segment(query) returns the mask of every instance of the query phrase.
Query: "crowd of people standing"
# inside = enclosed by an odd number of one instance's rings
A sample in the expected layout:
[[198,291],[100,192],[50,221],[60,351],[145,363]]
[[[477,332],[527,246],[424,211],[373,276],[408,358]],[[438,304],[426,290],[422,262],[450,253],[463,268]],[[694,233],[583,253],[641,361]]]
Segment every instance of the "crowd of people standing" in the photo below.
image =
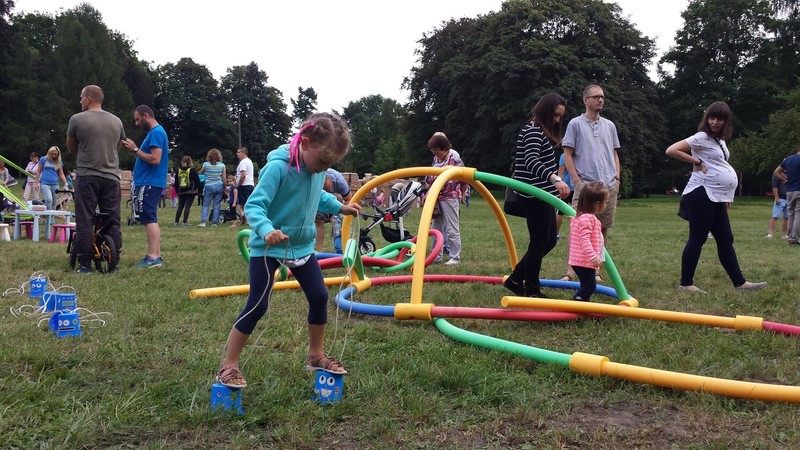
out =
[[[608,230],[614,226],[621,176],[619,153],[620,143],[615,124],[601,115],[606,99],[603,88],[591,84],[583,90],[584,113],[570,120],[562,140],[559,127],[567,104],[565,99],[556,93],[545,94],[535,105],[529,122],[524,125],[518,137],[512,178],[564,199],[571,197],[571,202],[577,213],[571,222],[569,244],[567,248],[567,269],[561,281],[579,280],[580,288],[572,299],[587,301],[596,288],[596,283],[603,281],[600,269],[603,263]],[[733,245],[733,236],[727,212],[738,182],[735,172],[728,162],[730,155],[725,142],[732,134],[732,113],[725,102],[715,102],[707,108],[695,135],[671,145],[666,151],[667,156],[692,164],[694,170],[682,196],[680,216],[689,221],[689,236],[682,255],[679,290],[694,293],[706,293],[694,284],[694,275],[704,243],[711,235],[716,240],[719,260],[737,291],[757,290],[766,286],[767,282],[749,282],[742,273]],[[539,288],[539,276],[543,258],[554,248],[559,237],[560,222],[553,206],[530,194],[518,192],[519,202],[526,220],[529,236],[527,251],[504,282],[505,287],[518,296],[544,297]],[[775,171],[776,176],[786,183],[789,166],[796,175],[796,187],[800,185],[800,154],[796,161],[789,157]],[[790,207],[788,228],[797,227]],[[563,148],[562,161],[557,162],[555,147]],[[797,234],[789,232],[789,244],[797,243]],[[795,200],[794,204],[800,212],[800,186]],[[781,204],[776,190],[776,204]],[[571,183],[564,182],[567,174]]]
[[[236,149],[236,171],[229,176],[220,150],[211,148],[198,171],[192,158],[184,155],[174,173],[169,168],[169,138],[150,107],[142,104],[133,111],[134,124],[147,134],[140,146],[126,136],[120,119],[102,109],[103,95],[101,87],[90,85],[82,89],[80,99],[81,111],[69,120],[66,149],[75,156],[75,177],[81,178],[75,191],[77,229],[91,227],[95,209],[108,213],[112,224],[110,234],[120,252],[123,246],[119,225],[119,149],[128,149],[135,158],[132,199],[139,222],[145,226],[148,248],[138,267],[159,267],[164,263],[160,250],[161,236],[157,218],[158,205],[169,196],[176,211],[174,224],[187,226],[195,196],[202,206],[199,227],[219,224],[223,199],[228,200],[228,212],[235,217],[230,226],[249,225],[245,206],[256,185],[254,166],[246,146]],[[570,120],[562,137],[561,127],[567,101],[554,91],[543,96],[534,105],[529,119],[519,132],[514,157],[512,178],[570,202],[579,212],[571,225],[564,281],[580,280],[585,298],[592,293],[591,283],[603,282],[600,266],[609,229],[614,226],[621,176],[619,153],[620,143],[615,123],[601,116],[607,97],[600,85],[588,85],[583,92],[584,113]],[[692,175],[682,193],[681,214],[690,224],[689,238],[683,253],[679,289],[691,292],[704,292],[694,284],[693,276],[705,240],[712,236],[717,242],[719,259],[737,290],[759,289],[767,283],[750,283],[741,273],[733,246],[733,237],[727,213],[738,179],[728,161],[730,154],[724,141],[731,136],[732,114],[726,103],[717,101],[707,108],[697,133],[668,147],[666,155],[693,165]],[[517,295],[543,296],[538,283],[543,259],[557,245],[564,213],[538,197],[525,192],[516,192],[530,238],[525,253],[503,284]],[[776,169],[773,179],[775,205],[767,237],[772,238],[777,221],[783,217],[783,235],[792,246],[798,243],[800,224],[795,215],[800,208],[800,153],[785,159]],[[30,153],[23,196],[25,202],[43,199],[47,209],[54,209],[57,188],[71,184],[73,178],[65,172],[60,149],[53,145],[43,157],[35,152]],[[451,180],[439,191],[431,227],[441,231],[449,257],[446,266],[461,262],[460,207],[468,197],[469,186],[467,182]],[[465,166],[445,134],[437,131],[426,143],[433,156],[431,167]],[[353,195],[340,173],[328,168],[323,189],[347,202]],[[316,215],[316,247],[319,252],[324,242],[323,224],[333,222],[335,251],[341,252],[341,242],[336,240],[336,216]],[[86,232],[78,236],[80,271],[91,271],[87,255],[91,252]],[[581,204],[582,191],[592,184],[592,202],[602,197],[602,206]],[[429,175],[424,181],[430,187],[437,177]],[[583,220],[582,215],[592,216],[594,220]],[[7,185],[7,175],[0,181]],[[442,261],[442,251],[435,260]],[[587,228],[574,228],[581,223]]]
[[[163,267],[158,209],[167,192],[175,201],[175,225],[187,226],[195,195],[202,198],[201,227],[218,225],[224,196],[241,221],[232,224],[250,225],[250,289],[246,304],[229,331],[225,354],[217,369],[217,381],[235,389],[248,385],[238,363],[255,325],[268,309],[276,271],[281,266],[289,267],[305,293],[309,304],[307,369],[346,374],[344,364],[324,352],[328,294],[316,254],[324,241],[320,225],[342,214],[359,215],[362,206],[350,202],[353,194],[341,174],[330,167],[345,156],[351,143],[347,123],[332,113],[313,114],[288,143],[270,152],[258,184],[247,147],[236,149],[236,172],[229,176],[220,149],[209,149],[199,171],[191,157],[183,156],[175,173],[169,173],[169,137],[150,106],[138,105],[133,112],[133,123],[146,134],[140,145],[126,136],[121,119],[102,109],[103,89],[92,84],[80,90],[81,111],[69,119],[65,147],[76,159],[75,210],[79,273],[91,273],[92,237],[96,210],[108,216],[110,241],[121,253],[119,150],[126,149],[134,157],[132,206],[145,230],[147,249],[137,268]],[[601,116],[607,97],[599,85],[588,85],[581,94],[585,112],[569,121],[562,138],[561,130],[568,101],[554,91],[539,98],[516,140],[512,178],[535,189],[516,192],[528,235],[527,250],[502,284],[517,296],[542,297],[540,278],[543,260],[557,244],[561,222],[551,196],[570,201],[577,214],[571,219],[564,281],[580,281],[572,300],[589,301],[602,277],[608,232],[614,225],[621,180],[620,143],[615,123]],[[732,132],[732,112],[724,101],[708,105],[696,133],[667,147],[665,155],[692,165],[691,178],[682,193],[680,216],[689,222],[689,235],[681,257],[679,291],[705,293],[693,281],[704,243],[710,235],[715,239],[720,262],[737,292],[765,288],[766,282],[749,282],[742,273],[733,244],[733,233],[727,211],[738,183],[726,143]],[[456,177],[440,185],[431,227],[441,231],[449,258],[445,265],[453,266],[461,263],[460,205],[467,202],[470,184]],[[797,245],[800,232],[800,149],[775,168],[775,207],[786,208],[788,244]],[[56,187],[68,184],[59,148],[53,145],[43,157],[31,152],[24,195],[26,201],[41,194],[48,209],[53,209]],[[465,165],[445,134],[437,131],[426,143],[432,155],[431,167],[445,171]],[[0,184],[9,185],[8,171],[0,163]],[[428,186],[436,184],[437,174],[423,179]],[[334,233],[334,246],[341,253],[341,242]]]

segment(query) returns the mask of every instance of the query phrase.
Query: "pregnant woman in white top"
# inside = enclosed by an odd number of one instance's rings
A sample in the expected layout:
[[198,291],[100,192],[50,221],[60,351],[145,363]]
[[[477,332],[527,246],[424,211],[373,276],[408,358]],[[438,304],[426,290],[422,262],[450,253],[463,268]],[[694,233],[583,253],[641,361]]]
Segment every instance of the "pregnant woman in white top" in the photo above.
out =
[[668,156],[693,165],[693,171],[690,179],[682,194],[681,209],[689,223],[689,237],[682,255],[680,290],[699,293],[706,293],[694,284],[694,276],[703,246],[710,232],[716,241],[719,260],[730,278],[736,290],[744,291],[761,289],[768,284],[765,282],[753,283],[746,280],[741,271],[733,244],[734,239],[727,210],[733,200],[738,181],[735,171],[729,163],[730,154],[724,140],[731,137],[732,129],[732,115],[729,106],[724,102],[715,102],[708,107],[700,124],[698,133],[684,140],[672,144],[665,152]]

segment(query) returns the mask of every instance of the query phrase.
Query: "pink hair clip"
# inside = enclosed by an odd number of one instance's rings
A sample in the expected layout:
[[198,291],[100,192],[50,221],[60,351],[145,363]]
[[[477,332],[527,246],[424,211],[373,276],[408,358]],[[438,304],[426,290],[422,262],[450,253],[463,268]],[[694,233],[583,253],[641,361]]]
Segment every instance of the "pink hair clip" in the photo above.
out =
[[298,172],[300,172],[299,151],[299,142],[301,137],[305,130],[316,125],[314,122],[309,122],[302,126],[300,130],[294,135],[290,143],[290,159],[289,163],[290,167],[294,164],[296,167]]

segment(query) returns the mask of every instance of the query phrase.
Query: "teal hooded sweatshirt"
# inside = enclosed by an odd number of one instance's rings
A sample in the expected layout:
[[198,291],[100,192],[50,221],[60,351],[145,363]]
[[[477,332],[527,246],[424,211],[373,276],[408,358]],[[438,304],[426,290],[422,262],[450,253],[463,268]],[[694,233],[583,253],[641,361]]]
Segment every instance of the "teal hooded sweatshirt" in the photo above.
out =
[[[299,259],[314,253],[314,248],[316,235],[315,218],[317,211],[338,215],[343,205],[333,195],[323,190],[325,172],[311,174],[301,160],[299,173],[296,167],[289,167],[289,145],[285,144],[269,153],[265,167],[259,173],[259,180],[244,208],[245,214],[252,229],[249,240],[251,258],[269,256],[279,260]],[[280,230],[290,239],[278,245],[268,247],[264,239],[273,230]]]

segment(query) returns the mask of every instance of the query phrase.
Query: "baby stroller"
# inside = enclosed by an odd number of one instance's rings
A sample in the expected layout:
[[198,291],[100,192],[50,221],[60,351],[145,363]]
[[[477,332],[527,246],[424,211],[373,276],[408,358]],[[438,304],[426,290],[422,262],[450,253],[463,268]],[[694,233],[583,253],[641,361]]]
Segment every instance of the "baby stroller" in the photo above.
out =
[[403,226],[403,216],[407,214],[414,201],[422,196],[427,190],[425,186],[419,182],[413,181],[405,186],[401,183],[394,184],[391,190],[391,204],[384,210],[373,204],[373,208],[377,210],[375,214],[361,213],[362,218],[372,219],[372,223],[360,230],[359,246],[362,254],[374,252],[377,248],[374,241],[369,236],[369,232],[376,227],[380,227],[382,236],[387,242],[393,243],[414,238]]
[[225,208],[220,208],[220,212],[218,220],[218,224],[222,224],[227,222],[231,222],[235,223],[240,221],[240,215],[235,209]]
[[134,204],[134,200],[135,199],[131,198],[126,201],[126,208],[130,210],[130,215],[127,221],[127,225],[131,226],[132,225],[139,225],[139,217]]
[[130,215],[127,221],[127,225],[130,226],[139,224],[139,216],[135,206],[134,200],[133,195],[134,197],[135,190],[134,186],[131,182],[130,194],[130,198],[126,202],[126,209],[130,210]]

